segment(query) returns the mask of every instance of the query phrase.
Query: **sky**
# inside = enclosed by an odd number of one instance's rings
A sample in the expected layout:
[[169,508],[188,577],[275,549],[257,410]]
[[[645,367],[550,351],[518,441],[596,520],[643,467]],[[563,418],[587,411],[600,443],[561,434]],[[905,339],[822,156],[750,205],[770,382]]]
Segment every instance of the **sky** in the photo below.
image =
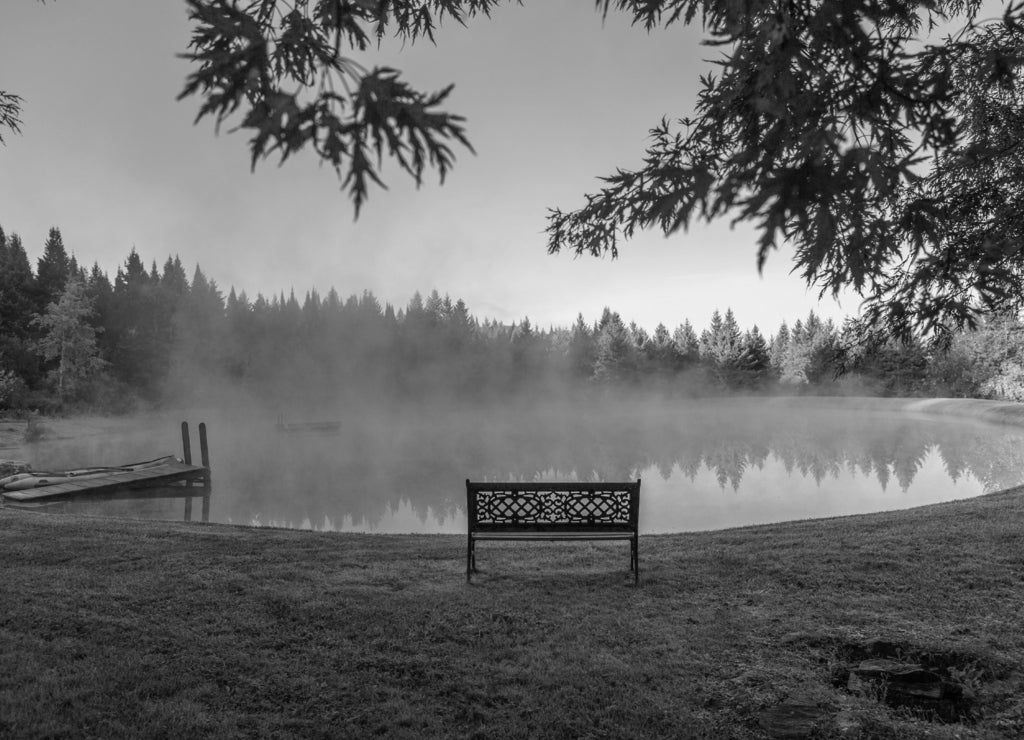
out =
[[211,119],[193,124],[200,99],[175,100],[191,67],[177,55],[187,50],[190,28],[183,0],[4,0],[0,16],[0,88],[23,96],[22,135],[6,133],[0,151],[0,227],[19,234],[34,265],[51,226],[59,226],[67,249],[86,267],[96,263],[113,278],[133,247],[148,265],[178,254],[190,276],[197,263],[225,294],[233,287],[249,296],[336,290],[344,297],[368,290],[400,309],[416,291],[461,297],[475,317],[511,323],[527,317],[536,327],[570,326],[579,312],[592,323],[606,306],[651,331],[661,321],[671,330],[687,318],[699,330],[708,325],[712,312],[732,307],[741,329],[757,325],[766,335],[812,311],[837,321],[858,311],[856,295],[822,299],[795,274],[785,248],[771,256],[762,275],[757,272],[754,231],[720,221],[665,238],[660,232],[644,232],[623,246],[618,259],[547,255],[545,229],[548,208],[576,209],[614,168],[640,166],[649,130],[664,116],[675,118],[691,114],[701,74],[718,51],[700,44],[699,30],[677,26],[648,33],[616,13],[603,20],[590,0],[527,0],[524,7],[508,6],[463,27],[448,22],[437,35],[437,45],[388,43],[368,56],[351,55],[366,66],[393,65],[418,89],[434,91],[455,83],[446,109],[464,116],[475,154],[457,148],[455,167],[442,186],[431,171],[419,189],[401,172],[385,170],[389,190],[373,190],[358,219],[333,170],[304,154],[282,165],[265,160],[251,173],[246,133],[215,132]]

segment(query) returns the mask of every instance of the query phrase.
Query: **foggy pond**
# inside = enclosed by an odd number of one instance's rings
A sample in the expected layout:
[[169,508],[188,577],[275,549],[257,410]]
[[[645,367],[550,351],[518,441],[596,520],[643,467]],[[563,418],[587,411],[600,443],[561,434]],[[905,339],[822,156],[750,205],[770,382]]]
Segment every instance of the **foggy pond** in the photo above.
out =
[[[210,522],[379,533],[465,533],[465,480],[642,480],[640,522],[642,533],[668,533],[898,509],[980,495],[1019,484],[1024,478],[1024,428],[882,410],[862,410],[856,402],[828,399],[711,400],[457,408],[443,405],[393,408],[386,411],[321,412],[321,417],[342,421],[335,433],[279,431],[273,412],[191,412],[155,417],[99,420],[92,431],[62,439],[51,439],[23,448],[35,470],[121,464],[180,452],[179,420],[208,423],[213,475]],[[184,506],[180,499],[59,504],[54,509],[88,514],[181,520]]]

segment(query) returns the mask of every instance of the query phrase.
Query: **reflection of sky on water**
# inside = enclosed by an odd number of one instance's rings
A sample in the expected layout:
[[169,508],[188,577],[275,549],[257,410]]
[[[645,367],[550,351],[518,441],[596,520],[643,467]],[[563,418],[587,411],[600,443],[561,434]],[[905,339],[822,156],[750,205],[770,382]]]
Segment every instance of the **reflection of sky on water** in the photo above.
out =
[[[970,497],[1024,482],[1024,430],[1016,427],[859,410],[848,401],[771,400],[695,401],[646,406],[620,404],[609,407],[540,407],[511,413],[508,409],[436,410],[348,417],[338,436],[281,435],[270,418],[223,418],[210,421],[213,486],[210,521],[236,524],[377,533],[465,533],[464,479],[642,479],[641,530],[646,533],[689,531],[898,509]],[[36,469],[123,463],[177,451],[175,422],[151,419],[114,422],[87,440],[58,440],[34,447],[30,459]],[[64,508],[90,514],[182,519],[182,501],[72,505]]]

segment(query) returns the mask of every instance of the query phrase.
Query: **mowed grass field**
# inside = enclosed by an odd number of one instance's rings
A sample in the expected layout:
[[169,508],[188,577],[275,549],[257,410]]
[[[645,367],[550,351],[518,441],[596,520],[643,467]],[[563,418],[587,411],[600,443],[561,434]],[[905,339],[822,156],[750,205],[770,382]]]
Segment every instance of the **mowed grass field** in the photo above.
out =
[[[700,533],[640,537],[641,586],[633,588],[626,543],[480,543],[473,585],[465,584],[462,536],[378,536],[88,518],[0,509],[0,737],[481,737],[813,737],[1024,737],[1024,488],[975,499],[900,512]],[[944,678],[944,704],[897,705],[884,683],[850,691],[847,674],[859,660],[878,657],[924,665]]]

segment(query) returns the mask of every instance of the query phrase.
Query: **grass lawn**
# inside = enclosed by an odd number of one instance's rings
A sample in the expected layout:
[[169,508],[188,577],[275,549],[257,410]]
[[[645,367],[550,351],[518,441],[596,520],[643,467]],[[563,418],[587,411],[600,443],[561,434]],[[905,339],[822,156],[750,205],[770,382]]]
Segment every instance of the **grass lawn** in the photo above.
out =
[[[447,536],[375,536],[85,518],[0,509],[0,738],[262,736],[287,737],[770,737],[1024,737],[1024,488],[975,499],[902,512],[699,533],[640,537],[641,587],[633,588],[626,543],[480,543],[474,585],[464,583],[464,538]],[[942,678],[942,700],[906,701],[885,681],[849,682],[850,670],[869,658],[914,663]]]

